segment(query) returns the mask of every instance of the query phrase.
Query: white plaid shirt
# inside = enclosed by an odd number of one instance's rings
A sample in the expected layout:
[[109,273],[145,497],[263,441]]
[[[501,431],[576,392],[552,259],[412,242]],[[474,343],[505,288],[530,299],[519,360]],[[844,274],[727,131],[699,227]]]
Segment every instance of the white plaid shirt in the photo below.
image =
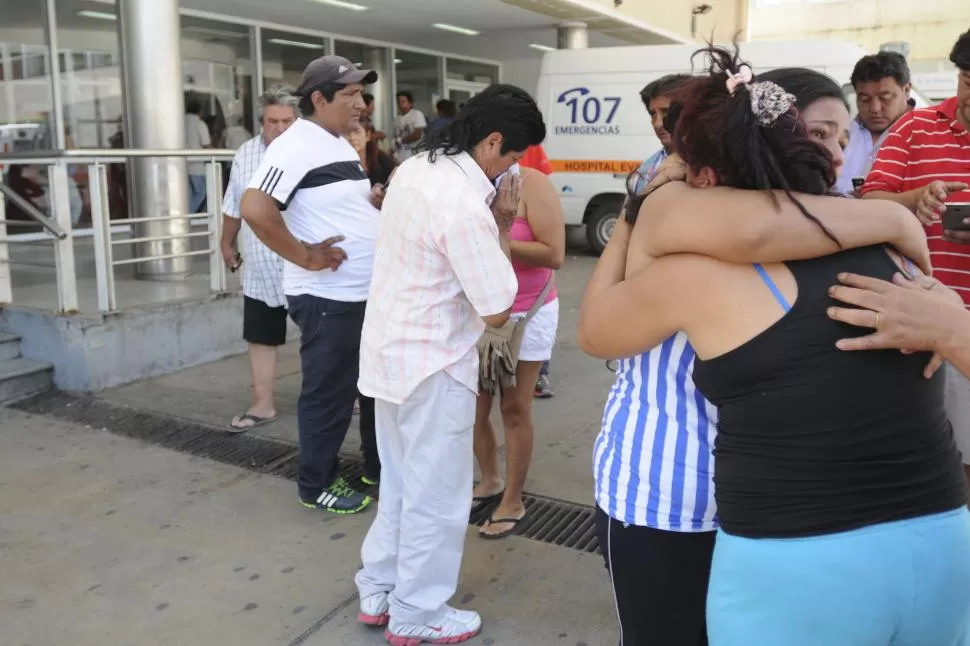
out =
[[361,342],[359,389],[362,394],[401,405],[425,379],[443,370],[477,394],[478,388],[478,356],[475,347],[485,327],[482,317],[501,313],[511,308],[518,286],[511,264],[501,248],[498,229],[489,207],[496,190],[476,162],[467,153],[451,157],[440,154],[434,164],[430,164],[425,153],[409,159],[398,168],[383,203],[372,278]]
[[[243,248],[242,285],[244,296],[261,301],[271,307],[286,307],[286,301],[282,285],[283,259],[263,244],[244,221],[242,227]],[[261,133],[243,144],[237,151],[233,161],[229,184],[223,202],[223,212],[228,216],[239,219],[241,199],[252,176],[261,164],[267,148]]]

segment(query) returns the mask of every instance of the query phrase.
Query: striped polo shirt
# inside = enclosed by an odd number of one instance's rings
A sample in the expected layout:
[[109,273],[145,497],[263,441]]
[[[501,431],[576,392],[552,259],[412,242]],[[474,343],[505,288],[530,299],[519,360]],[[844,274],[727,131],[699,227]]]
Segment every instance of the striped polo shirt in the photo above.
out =
[[695,388],[692,377],[695,354],[684,333],[678,333],[646,353],[620,361],[615,382],[607,399],[601,430],[594,447],[595,499],[601,509],[613,518],[627,524],[681,532],[711,531],[717,529],[714,495],[712,449],[716,431],[716,410]]
[[[921,188],[936,180],[970,183],[970,134],[957,119],[958,102],[955,96],[937,106],[912,111],[900,118],[881,147],[860,194],[875,191],[901,193]],[[943,239],[941,222],[926,228],[935,277],[959,293],[970,308],[970,245],[947,242]],[[970,192],[952,193],[947,202],[970,202]]]

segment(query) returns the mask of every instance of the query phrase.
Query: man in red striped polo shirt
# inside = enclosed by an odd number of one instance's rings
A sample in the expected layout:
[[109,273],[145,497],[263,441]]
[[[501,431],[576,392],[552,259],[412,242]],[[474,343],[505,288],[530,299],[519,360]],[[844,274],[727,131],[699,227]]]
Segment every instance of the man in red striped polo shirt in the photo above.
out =
[[[947,203],[970,202],[970,30],[959,37],[949,57],[959,70],[957,95],[934,107],[914,110],[900,118],[880,149],[873,166],[859,194],[865,198],[888,199],[901,203],[911,209],[926,227],[935,277],[959,293],[970,308],[970,231],[943,230],[941,219]],[[970,381],[948,369],[946,405],[958,444],[963,453],[967,477],[970,482]]]

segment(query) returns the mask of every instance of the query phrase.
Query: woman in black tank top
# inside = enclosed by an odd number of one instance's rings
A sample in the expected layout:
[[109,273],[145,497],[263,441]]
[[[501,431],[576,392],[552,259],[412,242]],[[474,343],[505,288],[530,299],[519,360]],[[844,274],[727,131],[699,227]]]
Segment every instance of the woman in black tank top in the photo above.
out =
[[[921,375],[929,355],[891,352],[841,353],[834,343],[860,331],[827,318],[828,290],[842,271],[888,279],[906,263],[882,247],[865,247],[817,259],[763,266],[742,266],[686,254],[661,258],[628,280],[623,280],[630,228],[620,222],[588,286],[580,314],[579,342],[588,353],[605,358],[634,355],[682,329],[697,353],[693,379],[703,394],[720,408],[715,451],[715,487],[721,527],[716,546],[708,602],[708,633],[712,646],[970,646],[970,515],[960,461],[943,408],[942,374],[927,380]],[[697,187],[720,185],[821,194],[833,183],[831,155],[808,136],[789,95],[774,83],[756,81],[731,53],[711,47],[712,69],[682,90],[683,111],[674,136],[674,147],[688,165],[688,182]]]

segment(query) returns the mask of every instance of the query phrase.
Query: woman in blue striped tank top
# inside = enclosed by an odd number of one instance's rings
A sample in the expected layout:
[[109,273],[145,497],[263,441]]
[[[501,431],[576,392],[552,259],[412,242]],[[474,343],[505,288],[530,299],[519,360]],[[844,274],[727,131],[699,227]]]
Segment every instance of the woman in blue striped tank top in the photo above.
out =
[[[614,590],[623,645],[680,644],[695,646],[707,644],[705,603],[717,522],[714,498],[712,449],[717,426],[717,411],[695,388],[692,376],[695,354],[685,334],[678,332],[649,351],[618,361],[617,377],[607,399],[601,431],[595,443],[593,461],[598,534]],[[719,220],[733,224],[709,238],[718,248],[704,251],[736,261],[753,262],[813,257],[833,251],[833,242],[792,203],[773,204],[764,194],[722,189],[703,191],[685,189],[675,202],[664,201],[671,220],[718,209]],[[812,195],[804,199],[848,248],[891,240],[918,256],[926,251],[918,227],[907,227],[901,217],[892,217],[876,205]],[[834,100],[849,117],[839,86],[825,75],[808,70],[794,70],[776,79],[782,84],[790,77],[800,107],[818,107]],[[625,270],[627,276],[638,272],[651,261],[648,242],[669,241],[670,221],[662,232],[651,226],[649,215],[633,232]],[[630,194],[649,181],[649,192],[667,180],[636,175],[629,181]],[[827,137],[817,135],[829,146],[839,147],[838,129]],[[636,220],[636,210],[626,216],[631,226]],[[643,231],[650,227],[654,236],[644,239]],[[681,226],[690,234],[696,227]],[[676,105],[670,116],[676,119]]]
[[[589,284],[580,313],[578,340],[587,353],[606,359],[643,350],[682,330],[696,348],[696,384],[721,407],[716,453],[719,524],[707,614],[713,646],[970,646],[970,515],[957,452],[942,406],[942,381],[923,379],[922,368],[929,357],[891,353],[847,356],[834,346],[848,331],[832,324],[826,314],[829,287],[836,272],[851,271],[886,278],[905,264],[879,245],[833,253],[856,245],[863,232],[856,221],[839,220],[858,206],[855,202],[822,197],[836,178],[832,154],[814,142],[794,107],[795,99],[773,82],[756,82],[732,53],[711,47],[712,71],[683,90],[690,99],[673,141],[685,160],[691,186],[782,189],[804,220],[801,230],[787,217],[775,219],[795,242],[788,245],[754,244],[773,264],[752,266],[743,252],[725,262],[694,254],[644,261],[642,243],[626,223],[619,224]],[[595,456],[600,462],[608,446],[630,447],[628,465],[613,477],[597,471],[597,492],[605,485],[606,547],[614,581],[639,569],[645,598],[639,612],[653,615],[651,587],[688,600],[683,582],[693,569],[675,571],[659,552],[682,567],[693,553],[669,531],[640,528],[639,553],[616,541],[619,533],[633,531],[618,514],[629,508],[610,492],[641,477],[644,456],[672,441],[667,430],[671,417],[687,420],[675,371],[673,404],[667,386],[657,387],[658,396],[647,403],[661,410],[639,417],[647,428],[615,424],[617,409],[642,407],[614,387]],[[673,520],[651,505],[684,498],[664,476],[684,467],[666,452],[649,456],[662,477],[647,481],[645,523]],[[914,246],[910,218],[886,202],[878,207],[898,228],[883,240],[905,242],[901,251],[925,258],[925,240]],[[639,643],[695,644],[688,631],[638,636]],[[820,234],[830,242],[811,254],[795,248]],[[643,214],[673,193],[665,189],[645,203]],[[666,439],[651,443],[635,439],[637,433],[657,435],[662,430]],[[663,379],[642,371],[648,389]],[[630,645],[621,606],[622,643]],[[650,571],[639,565],[647,559],[658,569]],[[683,607],[665,609],[682,617]],[[783,258],[814,258],[781,263]]]

